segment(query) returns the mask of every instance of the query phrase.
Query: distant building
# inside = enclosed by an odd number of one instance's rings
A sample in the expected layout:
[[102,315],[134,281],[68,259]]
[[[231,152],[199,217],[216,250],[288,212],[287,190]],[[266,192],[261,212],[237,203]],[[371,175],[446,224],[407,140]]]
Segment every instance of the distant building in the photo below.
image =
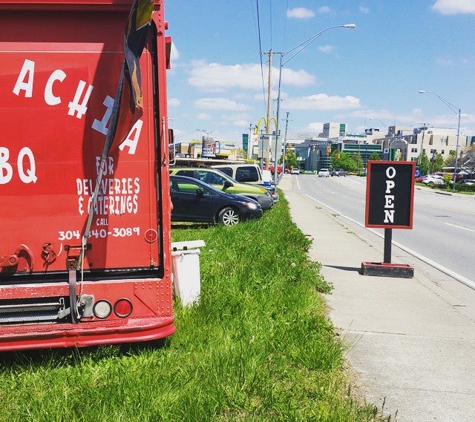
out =
[[343,137],[346,135],[347,131],[347,124],[345,123],[325,123],[323,126],[323,130],[322,134],[320,134],[319,138],[338,138]]
[[223,159],[236,160],[243,157],[238,157],[239,150],[236,144],[225,141],[217,141],[216,139],[204,136],[202,140],[194,140],[187,143],[178,143],[174,144],[175,156],[178,158],[210,158]]
[[[400,161],[417,161],[423,150],[430,160],[436,154],[441,154],[444,160],[449,157],[451,151],[456,151],[457,133],[456,129],[421,127],[417,128],[399,125],[389,126],[386,133],[381,132],[379,128],[366,128],[364,134],[348,134],[347,123],[324,123],[323,132],[317,137],[308,137],[303,140],[293,139],[286,142],[286,150],[294,150],[300,170],[317,171],[323,168],[331,168],[331,154],[336,150],[360,155],[363,161],[364,167],[371,156],[376,152],[381,159]],[[475,137],[460,136],[459,143],[459,154],[461,155],[464,147],[475,144]]]
[[[375,137],[374,142],[382,146],[386,159],[395,159],[407,161],[417,161],[423,150],[429,159],[435,155],[440,154],[444,160],[448,158],[451,151],[455,151],[457,143],[457,129],[420,127],[418,128],[413,128],[401,126],[390,126],[386,135],[377,139]],[[461,136],[459,140],[460,149],[468,144],[466,138]]]

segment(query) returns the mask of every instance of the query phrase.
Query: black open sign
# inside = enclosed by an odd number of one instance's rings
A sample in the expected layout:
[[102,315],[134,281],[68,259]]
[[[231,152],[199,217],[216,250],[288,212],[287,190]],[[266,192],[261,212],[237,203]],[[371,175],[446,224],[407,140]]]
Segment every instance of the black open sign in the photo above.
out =
[[365,223],[366,227],[383,228],[391,228],[412,229],[413,221],[414,188],[415,166],[415,162],[373,161],[368,161]]

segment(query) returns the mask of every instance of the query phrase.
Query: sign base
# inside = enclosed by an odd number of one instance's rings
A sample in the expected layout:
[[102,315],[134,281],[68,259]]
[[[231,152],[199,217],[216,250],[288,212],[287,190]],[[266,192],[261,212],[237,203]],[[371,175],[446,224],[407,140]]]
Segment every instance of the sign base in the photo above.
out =
[[414,274],[414,268],[406,264],[384,263],[362,262],[361,267],[361,274],[371,276],[391,277],[404,278],[413,278]]

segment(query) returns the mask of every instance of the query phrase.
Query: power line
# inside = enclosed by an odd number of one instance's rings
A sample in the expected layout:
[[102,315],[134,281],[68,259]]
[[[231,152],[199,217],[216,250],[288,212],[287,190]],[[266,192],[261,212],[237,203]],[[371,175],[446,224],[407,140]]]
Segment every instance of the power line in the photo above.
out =
[[259,0],[256,0],[257,14],[258,37],[259,45],[259,56],[260,60],[261,76],[262,91],[263,91],[264,106],[266,106],[265,88],[264,77],[264,73],[262,56],[261,51],[262,53],[262,41],[261,37],[260,20],[259,4]]
[[286,10],[285,8],[286,17],[284,23],[283,37],[282,44],[282,51],[285,51],[285,46],[286,34],[287,20],[288,22],[287,16],[288,4],[288,0],[286,2]]

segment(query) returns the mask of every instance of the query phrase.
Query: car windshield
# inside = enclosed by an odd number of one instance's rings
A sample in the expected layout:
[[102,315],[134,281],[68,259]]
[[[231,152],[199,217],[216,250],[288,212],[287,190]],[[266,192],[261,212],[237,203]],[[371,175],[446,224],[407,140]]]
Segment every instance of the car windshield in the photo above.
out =
[[177,192],[196,193],[196,189],[201,189],[205,195],[222,194],[222,191],[217,189],[212,186],[205,183],[201,183],[195,179],[187,178],[183,178],[171,176],[170,180],[171,192]]
[[218,170],[208,171],[200,170],[198,171],[200,180],[208,184],[216,185],[220,186],[224,186],[225,182],[228,181],[234,183],[239,183],[229,176]]

